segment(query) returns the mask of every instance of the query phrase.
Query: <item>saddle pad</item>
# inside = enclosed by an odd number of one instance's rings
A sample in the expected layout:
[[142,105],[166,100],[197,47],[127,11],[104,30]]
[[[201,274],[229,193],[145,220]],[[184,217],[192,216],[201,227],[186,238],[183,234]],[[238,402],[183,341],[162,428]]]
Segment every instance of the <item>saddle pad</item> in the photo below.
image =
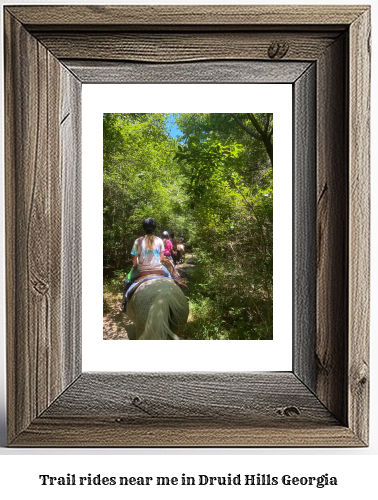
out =
[[129,301],[132,295],[139,286],[144,282],[153,279],[161,278],[166,279],[170,279],[168,280],[175,281],[171,278],[170,278],[162,276],[149,276],[151,277],[147,277],[140,279],[138,277],[138,281],[135,281],[130,287],[127,291],[126,294],[125,299]]
[[159,277],[162,276],[164,277],[164,271],[161,269],[155,269],[157,270],[153,270],[139,271],[138,277],[136,281],[145,278],[155,276]]

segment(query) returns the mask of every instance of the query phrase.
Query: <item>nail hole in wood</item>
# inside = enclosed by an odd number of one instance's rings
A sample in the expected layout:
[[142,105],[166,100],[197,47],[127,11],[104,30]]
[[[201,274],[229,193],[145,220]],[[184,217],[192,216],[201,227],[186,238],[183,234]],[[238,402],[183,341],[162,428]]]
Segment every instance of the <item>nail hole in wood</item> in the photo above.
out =
[[48,284],[43,282],[40,280],[39,280],[32,284],[35,291],[41,295],[45,295],[49,289],[49,285]]
[[297,407],[293,406],[288,406],[290,407],[281,408],[277,410],[277,412],[279,415],[288,416],[288,417],[301,414],[300,413],[300,411]]
[[272,42],[268,49],[268,57],[272,59],[280,59],[284,57],[287,53],[289,49],[289,45],[287,43],[283,42],[279,42],[275,41],[276,42]]
[[136,406],[138,406],[142,401],[140,397],[138,396],[134,396],[132,399],[132,404]]

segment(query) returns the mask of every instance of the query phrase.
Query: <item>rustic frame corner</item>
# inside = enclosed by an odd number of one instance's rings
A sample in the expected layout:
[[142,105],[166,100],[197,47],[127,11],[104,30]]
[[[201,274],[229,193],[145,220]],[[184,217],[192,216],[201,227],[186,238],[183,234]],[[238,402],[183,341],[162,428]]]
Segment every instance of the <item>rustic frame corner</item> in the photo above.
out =
[[[361,6],[192,6],[5,6],[5,138],[7,341],[7,411],[8,445],[21,447],[114,446],[271,446],[367,446],[369,441],[369,247],[370,7]],[[81,373],[81,302],[80,140],[81,84],[87,82],[193,82],[248,81],[292,82],[295,107],[294,140],[294,283],[295,287],[293,371],[281,373]]]

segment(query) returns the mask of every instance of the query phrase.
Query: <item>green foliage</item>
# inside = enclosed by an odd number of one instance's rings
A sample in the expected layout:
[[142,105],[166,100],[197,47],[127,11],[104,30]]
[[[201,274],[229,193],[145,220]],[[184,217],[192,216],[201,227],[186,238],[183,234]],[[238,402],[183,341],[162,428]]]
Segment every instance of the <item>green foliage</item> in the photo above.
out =
[[271,304],[266,300],[261,279],[257,278],[255,283],[250,283],[254,272],[249,272],[242,266],[235,267],[235,263],[226,259],[213,259],[211,254],[198,250],[198,261],[195,273],[190,282],[190,320],[186,329],[187,338],[216,340],[221,339],[243,340],[250,339],[262,340],[272,338],[272,320],[270,312]]
[[[273,175],[272,165],[273,121],[271,114],[186,114],[176,115],[176,122],[183,135],[176,141],[167,134],[168,114],[104,114],[104,261],[107,266],[125,270],[129,264],[131,247],[135,238],[142,234],[141,221],[148,216],[154,217],[158,224],[158,232],[166,229],[177,234],[184,233],[188,244],[196,255],[196,269],[190,281],[190,320],[186,329],[186,339],[271,339],[273,320]],[[113,284],[107,280],[109,291]]]
[[248,166],[259,140],[246,133],[229,115],[181,115],[179,119],[180,128],[185,132],[177,156],[187,181],[188,204],[196,225],[196,232],[192,237],[203,275],[199,292],[203,300],[193,299],[193,316],[200,318],[204,309],[211,318],[211,325],[217,325],[217,335],[224,335],[223,331],[227,326],[229,338],[243,338],[266,339],[272,338],[273,308],[273,173],[268,153],[265,148],[258,150],[258,170]]
[[111,276],[104,276],[103,283],[103,314],[104,316],[110,312],[112,308],[122,300],[123,283],[127,276],[129,270],[117,270],[113,272],[112,271]]
[[129,256],[134,239],[143,233],[142,222],[146,217],[153,216],[158,222],[158,232],[168,228],[173,231],[182,216],[185,194],[181,188],[180,175],[175,157],[176,142],[166,134],[166,116],[162,114],[104,114],[104,180],[103,211],[104,257],[106,263],[118,267],[123,266],[130,258]]

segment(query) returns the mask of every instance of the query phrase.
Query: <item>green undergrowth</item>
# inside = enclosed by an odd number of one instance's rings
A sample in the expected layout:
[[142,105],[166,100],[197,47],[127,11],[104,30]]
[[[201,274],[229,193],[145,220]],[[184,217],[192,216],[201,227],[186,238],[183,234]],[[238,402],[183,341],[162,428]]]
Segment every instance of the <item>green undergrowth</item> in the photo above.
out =
[[122,300],[123,284],[128,272],[127,270],[121,270],[112,270],[107,272],[103,279],[103,316],[106,316],[112,309],[118,303]]
[[[188,265],[185,271],[188,279],[189,293],[189,317],[183,336],[184,340],[269,340],[273,338],[273,331],[272,324],[260,320],[268,316],[267,311],[269,305],[263,293],[252,286],[248,274],[244,270],[239,270],[231,263],[219,261],[212,261],[208,255],[198,250],[195,255],[188,255],[186,261]],[[103,316],[107,315],[122,299],[123,284],[128,272],[127,269],[113,270],[105,273],[103,285]]]
[[198,257],[196,265],[192,270],[189,284],[190,310],[188,322],[185,331],[185,338],[189,340],[268,340],[273,338],[272,324],[261,321],[261,315],[255,314],[258,310],[263,311],[267,306],[265,298],[252,290],[248,276],[238,276],[236,270],[225,263],[217,262],[210,263],[208,256],[201,255],[198,251]]

